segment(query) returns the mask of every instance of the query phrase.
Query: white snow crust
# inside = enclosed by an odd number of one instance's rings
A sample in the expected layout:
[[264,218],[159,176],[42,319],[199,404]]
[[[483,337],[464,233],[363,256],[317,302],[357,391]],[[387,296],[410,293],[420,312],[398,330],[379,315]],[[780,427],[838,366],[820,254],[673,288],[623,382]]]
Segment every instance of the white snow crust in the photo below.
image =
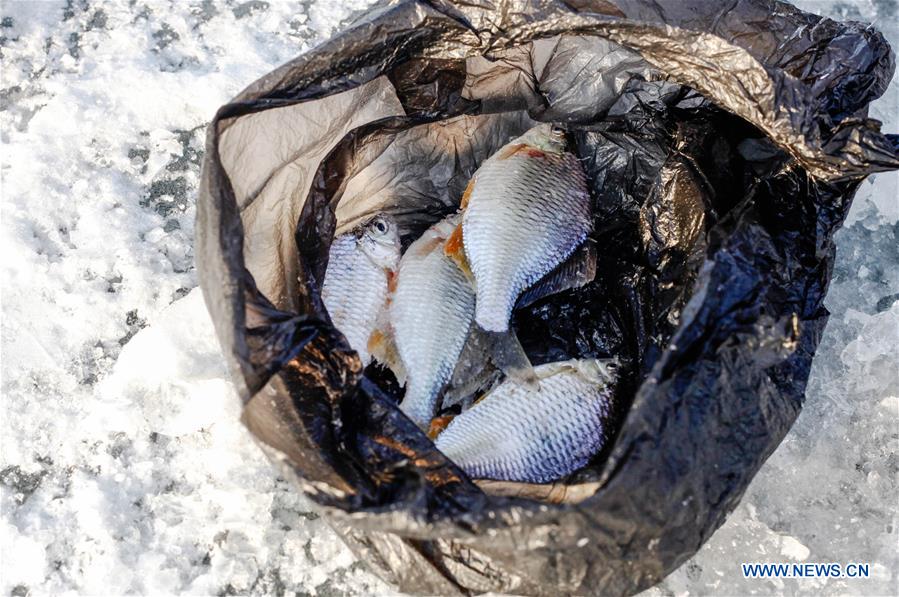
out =
[[278,476],[238,421],[239,409],[197,284],[193,262],[194,206],[206,126],[216,109],[255,79],[330,36],[370,2],[346,2],[92,2],[6,1],[0,10],[3,62],[0,115],[2,126],[2,432],[0,436],[0,502],[2,506],[0,594],[278,594],[298,592],[312,595],[385,594],[391,589],[367,572],[300,496]]

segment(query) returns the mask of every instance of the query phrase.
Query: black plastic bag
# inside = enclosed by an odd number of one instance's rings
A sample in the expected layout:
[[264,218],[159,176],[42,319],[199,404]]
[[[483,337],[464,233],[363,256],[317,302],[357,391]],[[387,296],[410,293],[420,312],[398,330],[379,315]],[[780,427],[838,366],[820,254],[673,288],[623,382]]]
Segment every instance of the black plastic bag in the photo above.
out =
[[[822,304],[833,264],[833,237],[865,175],[899,167],[896,139],[866,117],[868,103],[884,92],[893,70],[893,55],[881,35],[865,25],[836,23],[775,2],[612,0],[451,2],[406,0],[382,9],[330,41],[262,78],[220,109],[209,128],[198,209],[198,267],[205,298],[244,405],[243,420],[279,468],[307,494],[368,566],[404,591],[427,593],[473,592],[630,594],[653,585],[696,552],[733,509],[756,471],[781,441],[800,411],[812,356],[828,315]],[[591,285],[539,301],[515,314],[517,332],[534,363],[586,356],[619,356],[624,366],[616,396],[622,428],[612,443],[583,470],[553,486],[475,483],[442,456],[396,407],[397,387],[374,366],[363,372],[359,360],[331,324],[318,296],[331,237],[382,209],[397,215],[407,244],[429,224],[455,209],[468,178],[491,152],[538,121],[564,123],[585,165],[595,197],[599,274]]]

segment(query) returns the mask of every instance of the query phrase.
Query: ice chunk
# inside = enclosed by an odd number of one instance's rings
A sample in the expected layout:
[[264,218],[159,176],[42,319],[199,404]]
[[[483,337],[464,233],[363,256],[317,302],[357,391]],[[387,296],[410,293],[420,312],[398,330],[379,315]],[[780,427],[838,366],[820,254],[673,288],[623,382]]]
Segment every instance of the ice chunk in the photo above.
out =
[[795,538],[790,536],[785,536],[781,538],[780,554],[790,559],[802,561],[806,560],[810,554],[810,550]]

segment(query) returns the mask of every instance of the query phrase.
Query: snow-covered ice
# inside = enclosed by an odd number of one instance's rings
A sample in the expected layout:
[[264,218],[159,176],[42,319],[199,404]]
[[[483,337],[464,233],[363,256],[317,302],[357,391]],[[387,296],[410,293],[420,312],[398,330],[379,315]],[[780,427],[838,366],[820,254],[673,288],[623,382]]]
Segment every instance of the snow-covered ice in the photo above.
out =
[[[233,593],[388,594],[394,590],[367,572],[301,498],[279,478],[237,420],[237,405],[196,283],[192,251],[194,204],[206,124],[216,108],[253,80],[347,24],[370,0],[105,2],[5,1],[0,9],[2,164],[2,433],[0,437],[0,594],[229,594]],[[864,183],[838,241],[838,259],[826,304],[833,314],[815,361],[804,410],[793,430],[760,472],[731,518],[698,554],[648,595],[757,594],[894,594],[899,593],[896,502],[899,455],[899,175],[890,172]],[[742,561],[871,562],[869,580],[743,580],[739,567]],[[875,22],[899,48],[899,7],[891,0],[803,1],[801,8],[839,18]],[[899,130],[899,86],[895,83],[871,111],[891,131]]]
[[2,508],[0,594],[80,594],[204,594],[304,592],[317,595],[383,593],[390,589],[366,571],[300,497],[278,477],[238,421],[238,403],[228,380],[194,274],[192,246],[195,198],[206,125],[216,109],[253,80],[331,34],[367,2],[269,2],[4,2],[0,20],[3,60],[0,117],[2,123],[3,389],[0,483]]

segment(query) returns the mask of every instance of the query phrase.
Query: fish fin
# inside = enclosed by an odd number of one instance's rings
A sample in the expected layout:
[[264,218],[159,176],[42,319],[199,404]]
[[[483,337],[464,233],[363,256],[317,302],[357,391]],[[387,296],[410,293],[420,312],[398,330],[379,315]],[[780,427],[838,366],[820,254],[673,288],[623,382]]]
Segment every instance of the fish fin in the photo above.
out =
[[490,342],[490,358],[499,369],[509,378],[531,390],[535,391],[539,389],[539,380],[514,330],[510,327],[506,332],[485,332]]
[[619,374],[620,363],[617,358],[606,358],[604,359],[582,359],[575,361],[574,365],[580,375],[594,383],[606,385],[614,382]]
[[387,277],[387,281],[388,295],[391,296],[395,293],[397,287],[398,277],[398,271],[390,269],[385,268],[385,272]]
[[568,258],[520,295],[515,308],[523,308],[547,296],[567,290],[583,287],[593,281],[596,275],[597,259],[597,253],[595,245],[592,240],[588,239]]
[[434,236],[424,243],[413,248],[411,252],[416,255],[423,256],[427,255],[440,246],[444,239]]
[[465,210],[467,206],[476,183],[476,177],[472,177],[466,187],[462,195],[459,208],[461,210]]
[[505,149],[504,149],[497,155],[497,159],[502,160],[508,159],[520,151],[528,147],[526,144],[520,143],[507,146]]
[[443,396],[442,407],[446,408],[460,403],[464,411],[470,405],[474,397],[493,387],[499,380],[501,372],[488,360],[491,346],[488,336],[479,326],[472,326],[457,362],[451,379]]
[[491,365],[487,365],[475,375],[461,384],[450,388],[444,395],[443,400],[444,407],[450,407],[458,404],[464,412],[492,391],[502,380],[503,372]]
[[431,421],[427,434],[432,441],[436,439],[439,434],[443,432],[450,423],[455,417],[456,415],[435,416]]
[[528,157],[541,158],[546,157],[546,152],[526,143],[519,143],[508,146],[496,156],[500,160],[504,160],[520,154]]
[[616,379],[620,364],[617,358],[583,358],[544,364],[539,367],[538,376],[541,380],[566,372],[574,373],[595,384],[606,385],[612,383]]
[[370,336],[367,345],[368,352],[378,361],[389,368],[394,374],[398,382],[401,386],[406,384],[406,371],[398,352],[393,335],[380,329],[375,329]]
[[469,281],[473,281],[474,277],[464,250],[464,245],[462,224],[460,223],[446,240],[444,246],[444,254],[452,260]]

